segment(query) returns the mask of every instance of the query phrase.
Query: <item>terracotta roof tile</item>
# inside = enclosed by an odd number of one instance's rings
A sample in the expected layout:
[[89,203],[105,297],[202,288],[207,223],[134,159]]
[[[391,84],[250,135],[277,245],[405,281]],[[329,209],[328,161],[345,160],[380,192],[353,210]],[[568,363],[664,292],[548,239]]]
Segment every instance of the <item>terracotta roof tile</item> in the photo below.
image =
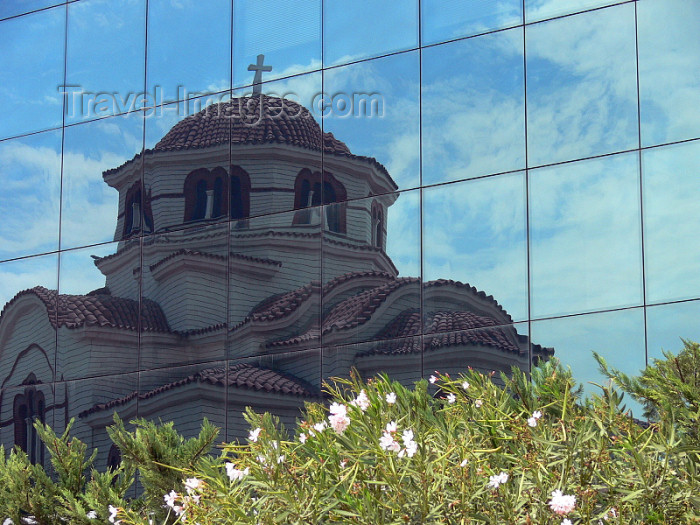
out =
[[[150,271],[153,271],[165,263],[180,256],[188,256],[206,258],[214,260],[224,261],[226,256],[184,249],[180,249],[170,254],[149,266]],[[255,257],[237,253],[231,252],[230,255],[232,258],[242,260],[275,266],[282,267],[282,262],[271,259]]]

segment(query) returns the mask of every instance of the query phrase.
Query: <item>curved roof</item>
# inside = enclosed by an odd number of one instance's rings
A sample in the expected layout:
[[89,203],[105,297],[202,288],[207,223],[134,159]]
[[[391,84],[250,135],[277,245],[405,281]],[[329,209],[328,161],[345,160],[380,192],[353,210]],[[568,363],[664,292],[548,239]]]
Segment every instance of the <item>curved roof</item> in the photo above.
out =
[[139,301],[114,296],[106,294],[72,295],[58,294],[56,290],[51,290],[38,286],[20,292],[7,303],[0,314],[0,323],[11,306],[24,296],[32,295],[44,302],[49,320],[54,328],[65,327],[71,329],[83,326],[97,326],[118,328],[130,330],[139,330],[139,316],[142,330],[156,332],[170,332],[165,314],[157,303],[147,299],[143,299],[139,315]]

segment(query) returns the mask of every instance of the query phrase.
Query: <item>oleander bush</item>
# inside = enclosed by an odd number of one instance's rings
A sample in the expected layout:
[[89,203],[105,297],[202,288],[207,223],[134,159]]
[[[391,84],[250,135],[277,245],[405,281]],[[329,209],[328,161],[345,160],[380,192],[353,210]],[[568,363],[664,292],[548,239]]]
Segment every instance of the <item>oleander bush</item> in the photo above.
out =
[[[91,462],[82,443],[42,428],[57,476],[51,478],[15,450],[0,466],[0,511],[16,521],[30,514],[37,523],[93,523],[91,515],[101,523],[298,524],[343,523],[372,524],[615,524],[700,523],[700,451],[683,417],[693,415],[657,401],[654,421],[644,426],[625,413],[624,395],[610,385],[601,387],[599,395],[586,399],[570,372],[553,359],[533,370],[531,378],[516,369],[497,386],[490,376],[471,370],[456,378],[438,373],[408,389],[384,376],[363,382],[355,377],[328,385],[329,405],[309,404],[298,427],[286,431],[272,415],[246,412],[252,428],[245,444],[224,444],[216,454],[207,453],[217,434],[206,422],[198,439],[184,440],[171,428],[137,420],[135,431],[127,431],[118,418],[109,433],[122,450],[123,466],[113,473],[84,475]],[[144,495],[128,502],[124,497],[137,471]],[[608,370],[620,385],[642,400],[629,381]]]

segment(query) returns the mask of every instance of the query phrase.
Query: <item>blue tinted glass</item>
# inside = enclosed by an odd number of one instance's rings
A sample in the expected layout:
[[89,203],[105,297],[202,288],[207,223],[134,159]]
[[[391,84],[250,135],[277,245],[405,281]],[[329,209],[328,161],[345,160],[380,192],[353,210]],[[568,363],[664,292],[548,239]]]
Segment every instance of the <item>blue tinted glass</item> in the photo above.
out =
[[560,315],[602,309],[642,304],[641,241],[641,228],[638,154],[625,154],[531,171],[529,196],[531,257],[531,308],[533,317]]
[[700,245],[697,241],[700,222],[697,211],[697,203],[700,192],[700,142],[695,142],[647,150],[642,153],[644,205],[644,243],[647,303],[700,297],[700,277],[697,272],[700,262]]
[[650,365],[653,359],[664,359],[663,351],[676,354],[684,348],[683,339],[696,342],[700,340],[700,327],[696,321],[700,316],[700,300],[647,307],[647,321],[648,355]]
[[0,142],[0,177],[4,190],[0,196],[0,220],[3,226],[0,230],[0,260],[56,250],[58,246],[58,230],[60,207],[61,163],[61,130],[27,136]]
[[61,4],[65,2],[65,0],[61,1],[57,0],[5,0],[0,3],[0,18],[4,18],[19,15],[40,9]]
[[[271,66],[272,70],[260,70],[263,81],[321,69],[321,0],[235,0],[234,5],[233,78],[234,87],[252,85],[256,78],[251,66],[258,68]],[[258,57],[264,54],[264,61],[258,66]]]
[[700,137],[700,115],[698,111],[700,95],[700,33],[697,29],[700,18],[700,3],[693,0],[646,0],[638,3],[639,64],[642,146]]
[[0,110],[0,138],[12,136],[39,130],[60,126],[62,122],[63,84],[64,79],[65,7],[55,8],[0,22],[0,47],[3,51],[0,55],[0,98],[4,101]]
[[[68,5],[68,23],[66,80],[68,95],[66,113],[67,123],[126,112],[144,105],[141,94],[144,90],[145,0],[131,0],[125,3],[118,3],[107,0],[84,0]],[[101,42],[95,47],[94,42]]]
[[619,3],[620,0],[525,0],[525,18],[526,22],[532,22],[543,19],[575,13],[608,5]]
[[495,2],[491,0],[423,0],[421,4],[422,18],[422,44],[425,45],[481,33],[488,31],[522,24],[522,0],[510,0]]
[[638,128],[634,5],[629,4],[528,26],[526,30],[528,104],[528,157],[529,167],[630,149],[638,146]]
[[527,318],[527,266],[525,188],[524,173],[517,173],[461,182],[423,190],[423,254],[424,284],[423,301],[424,317],[429,324],[428,316],[441,312],[449,313],[458,323],[462,323],[462,317],[473,319],[469,325],[452,327],[449,323],[444,326],[437,321],[434,329],[425,328],[425,332],[473,328],[494,324],[501,325]]
[[[324,65],[332,65],[416,47],[418,43],[418,0],[399,2],[388,0],[354,0],[350,1],[324,0]],[[386,25],[390,19],[391,25]]]
[[422,57],[423,184],[430,184],[525,168],[525,119],[523,65],[523,40],[522,29],[515,29],[424,49]]

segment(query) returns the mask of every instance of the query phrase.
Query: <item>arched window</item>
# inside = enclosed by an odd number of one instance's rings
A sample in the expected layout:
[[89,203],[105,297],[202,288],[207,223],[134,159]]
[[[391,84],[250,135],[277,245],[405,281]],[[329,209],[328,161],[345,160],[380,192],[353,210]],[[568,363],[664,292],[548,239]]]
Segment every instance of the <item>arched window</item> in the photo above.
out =
[[[34,426],[36,420],[44,424],[46,410],[44,394],[40,391],[38,391],[32,386],[25,389],[23,394],[15,396],[13,407],[14,439],[14,444],[22,449],[28,455],[29,459],[32,463],[38,463],[43,465],[44,459],[44,448]],[[33,377],[32,373],[29,378]]]
[[123,238],[127,238],[133,235],[143,232],[149,233],[153,231],[153,217],[151,209],[151,195],[150,190],[146,195],[146,200],[142,199],[142,191],[140,182],[137,181],[128,189],[125,198],[124,214],[123,233]]
[[120,465],[122,460],[121,456],[121,452],[116,444],[112,444],[108,453],[107,464],[107,469],[112,472],[116,470]]
[[238,166],[231,166],[230,185],[230,204],[229,208],[230,212],[230,218],[236,220],[244,219],[250,217],[250,193],[251,187],[250,178],[247,172]]
[[[325,217],[325,228],[332,232],[346,233],[346,221],[345,206],[336,203],[344,203],[347,197],[346,191],[343,185],[329,173],[324,172],[323,176],[318,172],[312,173],[309,169],[305,168],[299,172],[295,182],[295,196],[294,209],[299,210],[294,216],[293,224],[312,224],[321,219],[321,212]],[[322,205],[327,205],[320,209],[306,209]]]
[[376,200],[372,204],[372,245],[381,249],[383,249],[384,239],[384,216],[382,207]]

